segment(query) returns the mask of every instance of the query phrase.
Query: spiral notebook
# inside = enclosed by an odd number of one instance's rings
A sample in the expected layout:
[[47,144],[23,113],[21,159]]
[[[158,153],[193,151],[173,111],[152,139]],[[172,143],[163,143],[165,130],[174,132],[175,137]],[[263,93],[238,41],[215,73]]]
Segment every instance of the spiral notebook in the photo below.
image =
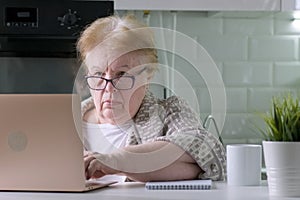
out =
[[146,189],[151,190],[210,190],[212,187],[212,180],[187,180],[183,181],[173,181],[155,182],[147,182],[145,185]]

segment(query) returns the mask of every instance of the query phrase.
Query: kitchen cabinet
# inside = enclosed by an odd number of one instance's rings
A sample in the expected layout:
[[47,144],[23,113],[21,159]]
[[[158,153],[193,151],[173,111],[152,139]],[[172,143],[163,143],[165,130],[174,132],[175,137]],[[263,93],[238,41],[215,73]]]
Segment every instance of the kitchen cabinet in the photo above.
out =
[[299,10],[300,8],[300,0],[280,0],[282,1],[281,4],[281,11],[288,11]]
[[114,0],[115,4],[115,9],[118,10],[174,10],[197,11],[281,11],[281,4],[283,1],[287,1],[286,6],[289,7],[292,5],[294,0],[183,0],[124,0]]
[[195,11],[291,11],[300,9],[300,0],[183,0],[123,0],[114,0],[116,10],[172,10]]

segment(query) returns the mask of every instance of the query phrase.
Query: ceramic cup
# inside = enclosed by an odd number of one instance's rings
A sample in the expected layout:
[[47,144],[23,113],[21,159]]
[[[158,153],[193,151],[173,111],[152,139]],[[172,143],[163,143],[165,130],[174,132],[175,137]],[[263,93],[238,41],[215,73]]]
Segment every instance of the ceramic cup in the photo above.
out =
[[237,186],[253,186],[260,185],[261,177],[262,153],[262,149],[261,145],[245,144],[230,144],[232,145],[227,145],[226,149],[227,153],[227,181],[228,185]]

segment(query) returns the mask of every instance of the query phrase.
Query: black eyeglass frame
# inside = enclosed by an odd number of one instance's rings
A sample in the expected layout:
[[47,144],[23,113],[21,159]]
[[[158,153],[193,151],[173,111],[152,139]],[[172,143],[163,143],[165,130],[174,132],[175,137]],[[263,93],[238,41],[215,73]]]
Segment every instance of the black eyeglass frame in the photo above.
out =
[[[90,89],[98,91],[104,90],[107,86],[108,82],[110,82],[113,86],[115,88],[118,90],[128,90],[132,89],[135,83],[135,76],[133,75],[128,75],[118,76],[111,79],[107,79],[103,77],[99,76],[89,75],[91,76],[85,76],[85,79],[87,84]],[[113,80],[121,78],[121,77],[125,77],[133,79],[132,80],[132,84],[130,88],[124,89],[117,88],[113,81]],[[88,82],[89,77],[90,78],[99,78],[106,81],[106,83],[104,87],[102,88],[104,89],[97,89],[90,87],[90,86]],[[148,67],[144,67],[139,73],[136,74],[139,75],[143,73],[147,68]]]
[[[103,90],[107,87],[108,82],[110,82],[113,86],[115,88],[118,90],[128,90],[132,89],[135,83],[135,77],[131,75],[121,76],[115,77],[111,79],[107,79],[103,77],[99,76],[95,76],[91,75],[92,76],[85,76],[86,81],[88,86],[90,89],[98,91]],[[123,78],[124,78],[124,77],[132,79],[132,82],[131,87],[130,87],[126,89],[118,88],[113,81],[116,79]],[[106,81],[105,86],[101,89],[97,89],[93,88],[89,85],[88,80],[90,78],[98,78]]]

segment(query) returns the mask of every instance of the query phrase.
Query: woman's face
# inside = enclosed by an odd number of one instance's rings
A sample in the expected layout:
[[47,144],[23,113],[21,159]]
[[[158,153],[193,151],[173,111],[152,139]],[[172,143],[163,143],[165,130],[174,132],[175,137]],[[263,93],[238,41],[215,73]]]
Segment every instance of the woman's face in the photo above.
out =
[[145,66],[140,65],[137,54],[133,53],[130,53],[119,58],[112,63],[107,66],[93,66],[88,68],[89,73],[87,74],[90,76],[100,76],[106,79],[112,79],[116,77],[125,76],[134,76],[134,84],[132,88],[127,90],[123,90],[117,89],[113,86],[111,82],[107,82],[106,87],[102,90],[90,90],[94,101],[95,107],[95,111],[97,123],[121,124],[133,118],[137,112],[141,104],[146,92],[147,83],[148,77],[147,70],[145,70]]

